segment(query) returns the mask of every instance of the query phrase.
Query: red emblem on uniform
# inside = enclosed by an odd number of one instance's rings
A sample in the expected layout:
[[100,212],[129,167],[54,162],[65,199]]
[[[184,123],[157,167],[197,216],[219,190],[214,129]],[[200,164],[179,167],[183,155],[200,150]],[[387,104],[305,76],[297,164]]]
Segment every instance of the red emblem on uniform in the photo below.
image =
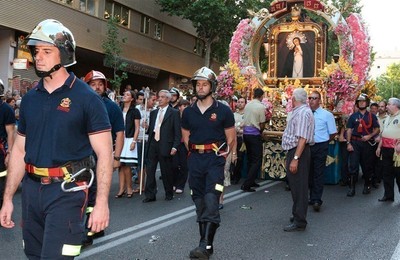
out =
[[69,112],[70,110],[71,100],[68,98],[63,98],[60,103],[61,104],[57,107],[57,111],[58,110],[65,112]]
[[211,122],[212,121],[216,121],[217,119],[217,114],[216,113],[212,113],[210,117]]

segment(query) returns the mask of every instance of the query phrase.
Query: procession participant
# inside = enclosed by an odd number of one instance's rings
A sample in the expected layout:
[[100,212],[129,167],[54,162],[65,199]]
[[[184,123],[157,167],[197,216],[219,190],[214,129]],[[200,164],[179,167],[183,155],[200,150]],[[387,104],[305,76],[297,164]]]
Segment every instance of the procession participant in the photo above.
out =
[[[9,160],[9,156],[12,145],[13,147],[16,120],[14,110],[7,103],[0,99],[0,209],[2,205],[7,172],[7,168]],[[3,83],[0,79],[0,97],[4,97],[4,88]]]
[[[383,177],[383,165],[382,158],[380,157],[376,157],[375,162],[373,178],[373,183],[372,185],[377,188],[379,184],[382,181]],[[387,102],[385,101],[380,101],[378,104],[378,110],[377,117],[380,128],[380,132],[382,132],[384,121],[388,115],[387,112]],[[381,133],[375,137],[375,142],[379,144],[381,137]]]
[[308,98],[310,107],[313,113],[315,125],[314,132],[314,140],[315,144],[310,147],[311,155],[311,161],[309,177],[309,189],[310,193],[309,204],[313,206],[314,211],[319,211],[322,204],[323,203],[322,198],[324,182],[324,173],[326,166],[326,159],[328,155],[329,145],[329,141],[333,139],[337,132],[335,119],[332,113],[324,109],[320,106],[321,102],[321,94],[317,91],[312,91]]
[[171,95],[169,91],[164,89],[159,91],[158,96],[158,101],[159,105],[157,109],[150,112],[149,126],[148,130],[149,138],[148,160],[145,193],[146,198],[141,202],[147,203],[156,201],[157,187],[156,178],[155,178],[157,166],[159,164],[165,192],[165,200],[169,201],[173,199],[173,186],[175,178],[175,172],[172,171],[172,161],[177,152],[181,139],[181,128],[179,111],[169,106]]
[[[115,169],[120,166],[120,157],[122,149],[124,142],[124,122],[122,112],[118,105],[110,99],[107,93],[107,80],[104,74],[99,71],[91,70],[93,71],[88,72],[84,78],[84,80],[96,93],[100,95],[106,108],[109,120],[111,124],[111,130],[112,138],[114,149],[114,157],[113,168]],[[97,233],[90,232],[88,226],[88,222],[90,215],[94,208],[97,189],[97,181],[95,177],[93,184],[89,189],[88,202],[86,210],[86,221],[85,225],[86,229],[86,234],[84,239],[82,242],[82,246],[85,247],[93,244],[93,239],[99,237],[104,236],[104,230]]]
[[282,148],[287,151],[286,160],[286,165],[287,177],[293,201],[291,223],[289,226],[284,227],[284,231],[288,232],[305,230],[307,224],[306,215],[307,217],[308,199],[308,182],[311,156],[310,145],[314,144],[314,118],[311,109],[306,105],[307,93],[303,88],[298,88],[293,91],[292,102],[294,106],[291,116],[284,131],[282,139]]
[[238,99],[236,103],[236,110],[234,114],[235,124],[236,136],[237,136],[236,140],[237,144],[236,155],[237,158],[232,175],[232,179],[231,183],[234,184],[238,184],[240,180],[245,152],[242,148],[243,144],[243,131],[244,109],[247,102],[245,98],[243,97],[238,98]]
[[190,251],[190,257],[197,258],[208,259],[213,252],[213,242],[216,230],[219,226],[220,221],[219,206],[219,198],[223,190],[225,156],[234,146],[235,138],[234,117],[230,108],[215,100],[211,95],[216,91],[217,83],[215,72],[205,66],[195,72],[191,80],[198,100],[192,105],[186,108],[183,113],[182,120],[182,135],[185,144],[190,153],[188,157],[189,179],[189,185],[192,191],[192,199],[196,207],[197,221],[199,225],[200,239],[199,246]]
[[83,222],[88,188],[93,178],[93,149],[97,156],[97,175],[98,187],[95,205],[88,222],[92,232],[99,232],[107,227],[109,222],[108,196],[111,182],[112,168],[112,145],[109,120],[102,99],[88,85],[67,71],[66,67],[75,64],[75,40],[70,30],[56,20],[49,19],[40,22],[26,38],[34,60],[36,75],[42,79],[35,88],[26,93],[21,103],[20,121],[16,137],[11,152],[3,206],[0,213],[1,225],[9,229],[15,225],[11,218],[13,207],[12,199],[22,179],[22,225],[25,255],[30,259],[72,259],[79,254],[84,230]]
[[263,151],[263,142],[262,133],[264,129],[266,120],[265,110],[265,106],[261,102],[264,95],[264,91],[260,88],[255,88],[253,94],[253,100],[248,103],[244,109],[243,124],[243,140],[246,146],[246,149],[248,161],[248,170],[247,177],[241,187],[244,192],[254,192],[257,191],[251,187],[260,187],[255,181],[261,170]]
[[176,108],[174,109],[179,109],[180,94],[178,89],[173,87],[173,88],[170,89],[171,97],[171,99],[169,103],[171,107]]
[[359,110],[351,115],[347,123],[347,149],[349,152],[349,170],[350,178],[349,189],[346,196],[353,197],[355,194],[355,184],[357,180],[359,171],[359,166],[361,166],[364,177],[364,185],[363,194],[369,194],[371,189],[371,180],[373,172],[375,154],[374,153],[374,147],[370,144],[374,143],[373,137],[379,133],[379,125],[376,116],[369,112],[367,110],[369,103],[369,99],[367,95],[361,94],[357,99],[355,104],[358,109]]
[[400,99],[396,98],[391,98],[388,100],[387,109],[390,115],[383,121],[383,128],[381,133],[382,137],[379,143],[376,153],[378,157],[382,156],[383,169],[384,195],[379,201],[383,202],[388,201],[394,202],[394,179],[396,179],[396,183],[400,192],[400,111]]

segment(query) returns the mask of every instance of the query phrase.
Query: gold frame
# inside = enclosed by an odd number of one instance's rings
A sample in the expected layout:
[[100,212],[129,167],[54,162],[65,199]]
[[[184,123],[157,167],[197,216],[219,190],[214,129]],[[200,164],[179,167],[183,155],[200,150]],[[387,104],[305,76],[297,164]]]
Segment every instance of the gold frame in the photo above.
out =
[[280,33],[290,33],[295,31],[304,32],[310,32],[314,33],[315,38],[314,51],[314,73],[313,77],[301,78],[299,79],[302,83],[307,84],[321,82],[320,80],[316,80],[318,76],[318,71],[324,67],[326,52],[325,44],[326,38],[326,34],[320,25],[316,23],[310,22],[301,22],[297,20],[291,22],[278,24],[271,27],[271,33],[268,39],[268,41],[270,48],[268,66],[268,77],[282,80],[285,78],[277,78],[278,54],[278,37]]

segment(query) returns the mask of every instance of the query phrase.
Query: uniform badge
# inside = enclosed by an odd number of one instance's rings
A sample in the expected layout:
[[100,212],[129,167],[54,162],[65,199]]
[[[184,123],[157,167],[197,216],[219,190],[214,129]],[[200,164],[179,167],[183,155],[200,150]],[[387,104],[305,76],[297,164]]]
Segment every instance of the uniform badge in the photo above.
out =
[[211,122],[212,121],[216,121],[217,119],[217,114],[216,113],[212,113],[210,117]]
[[57,107],[57,111],[58,110],[65,112],[69,112],[70,110],[71,100],[68,98],[63,98],[60,103],[61,104]]

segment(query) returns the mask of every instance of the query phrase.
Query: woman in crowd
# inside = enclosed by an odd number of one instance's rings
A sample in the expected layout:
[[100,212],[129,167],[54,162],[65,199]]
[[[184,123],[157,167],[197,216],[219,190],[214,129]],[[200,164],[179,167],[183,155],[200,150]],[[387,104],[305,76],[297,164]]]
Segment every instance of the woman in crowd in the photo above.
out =
[[114,197],[121,198],[125,193],[127,198],[131,198],[133,194],[132,177],[131,167],[138,167],[138,153],[136,145],[139,133],[139,126],[141,117],[139,110],[135,108],[136,102],[136,97],[133,91],[128,90],[124,94],[122,98],[122,108],[125,125],[125,133],[124,144],[121,155],[120,159],[121,165],[119,171],[119,193]]

